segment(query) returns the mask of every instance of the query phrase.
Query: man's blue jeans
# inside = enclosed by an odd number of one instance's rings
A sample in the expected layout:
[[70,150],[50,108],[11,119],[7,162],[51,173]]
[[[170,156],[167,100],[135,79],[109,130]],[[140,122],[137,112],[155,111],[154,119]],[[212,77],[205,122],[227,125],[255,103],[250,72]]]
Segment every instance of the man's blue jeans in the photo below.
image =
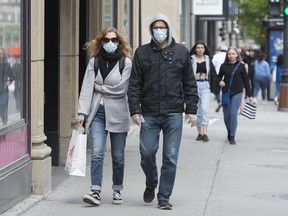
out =
[[[92,150],[91,163],[91,184],[92,182],[91,190],[99,190],[101,191],[103,175],[103,165],[105,150],[106,140],[108,132],[105,129],[105,110],[103,105],[100,105],[98,111],[91,124],[90,133],[90,137]],[[114,133],[110,132],[111,146],[111,151],[113,171],[113,175],[112,182],[113,180],[112,190],[122,190],[123,188],[124,165],[124,161],[125,155],[124,156],[126,141],[127,133]]]
[[236,134],[236,133],[238,122],[237,115],[238,117],[238,112],[242,99],[242,94],[244,93],[239,93],[230,98],[230,102],[229,105],[227,105],[223,106],[223,108],[224,120],[227,131],[230,131],[230,136],[235,136]]
[[173,188],[176,174],[176,169],[178,157],[179,149],[181,141],[182,133],[182,127],[183,119],[182,114],[179,113],[171,115],[143,115],[145,122],[141,124],[140,137],[141,166],[145,174],[146,178],[146,187],[156,188],[158,184],[158,174],[156,160],[156,154],[158,150],[159,146],[159,140],[160,132],[162,129],[163,135],[163,141],[162,164],[161,171],[159,188],[157,196],[158,201],[163,200],[169,201],[170,196],[172,193]]

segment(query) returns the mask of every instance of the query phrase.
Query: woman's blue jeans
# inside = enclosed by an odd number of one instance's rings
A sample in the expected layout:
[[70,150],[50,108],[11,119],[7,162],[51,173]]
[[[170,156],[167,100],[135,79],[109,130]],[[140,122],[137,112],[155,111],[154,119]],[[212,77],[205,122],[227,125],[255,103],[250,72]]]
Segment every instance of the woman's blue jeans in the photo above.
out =
[[237,115],[238,117],[238,112],[242,99],[242,94],[244,93],[239,93],[231,97],[230,98],[230,103],[227,105],[223,106],[224,120],[225,125],[228,132],[230,132],[230,136],[235,136],[236,134],[237,126],[238,122]]
[[183,119],[182,114],[178,114],[166,115],[144,115],[145,122],[141,124],[140,135],[140,143],[141,165],[146,177],[146,187],[156,188],[158,184],[158,174],[156,160],[156,154],[158,150],[159,146],[159,138],[161,129],[163,133],[163,140],[162,163],[161,171],[159,188],[157,196],[158,201],[163,200],[169,201],[170,196],[172,193],[173,188],[175,179],[178,156],[181,141],[182,133],[182,127]]
[[255,76],[253,81],[254,85],[254,90],[253,94],[254,98],[257,98],[258,93],[261,88],[262,100],[264,100],[266,99],[266,91],[269,85],[269,81],[268,77],[264,76],[257,76],[257,77]]
[[[91,163],[91,184],[92,182],[91,190],[99,190],[101,191],[103,175],[103,165],[105,150],[106,140],[108,132],[105,129],[105,110],[103,105],[100,105],[98,111],[93,120],[91,124],[90,133],[90,137],[92,150]],[[124,167],[125,149],[126,142],[127,132],[121,133],[114,133],[110,132],[111,146],[111,151],[113,171],[113,175],[112,179],[113,183],[112,188],[114,190],[122,190],[123,188]]]
[[210,96],[211,94],[210,89],[210,85],[208,81],[203,82],[199,81],[198,80],[197,85],[199,99],[198,103],[197,116],[197,120],[196,127],[199,128],[204,125],[209,125],[209,119],[210,101]]

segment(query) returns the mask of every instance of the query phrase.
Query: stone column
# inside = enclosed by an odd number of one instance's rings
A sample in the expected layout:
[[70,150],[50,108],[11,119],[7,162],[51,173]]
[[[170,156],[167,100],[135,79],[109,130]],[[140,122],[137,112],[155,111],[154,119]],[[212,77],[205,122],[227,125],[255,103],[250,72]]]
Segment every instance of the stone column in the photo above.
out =
[[[60,163],[63,167],[65,164],[71,134],[71,130],[75,125],[75,121],[76,109],[78,98],[79,91],[78,84],[79,64],[78,66],[79,56],[79,48],[81,48],[83,44],[79,44],[79,0],[72,1],[70,0],[59,0],[60,8],[60,75],[60,118]],[[83,25],[87,25],[84,22]]]
[[49,156],[51,152],[51,148],[44,143],[47,138],[44,133],[44,4],[44,0],[31,0],[31,38],[33,39],[31,45],[31,133],[32,147],[31,151],[32,167],[32,181],[33,193],[40,195],[47,193],[51,190],[51,157]]

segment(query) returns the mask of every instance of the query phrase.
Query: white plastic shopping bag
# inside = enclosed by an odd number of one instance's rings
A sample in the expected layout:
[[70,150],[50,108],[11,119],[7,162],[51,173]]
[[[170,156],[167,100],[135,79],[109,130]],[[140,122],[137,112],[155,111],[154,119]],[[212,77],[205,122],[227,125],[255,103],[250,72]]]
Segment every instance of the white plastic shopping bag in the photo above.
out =
[[86,174],[86,157],[87,139],[87,135],[82,133],[84,132],[83,128],[78,128],[78,130],[73,129],[68,151],[67,156],[65,167],[65,169],[68,173],[69,175],[78,176],[85,176]]

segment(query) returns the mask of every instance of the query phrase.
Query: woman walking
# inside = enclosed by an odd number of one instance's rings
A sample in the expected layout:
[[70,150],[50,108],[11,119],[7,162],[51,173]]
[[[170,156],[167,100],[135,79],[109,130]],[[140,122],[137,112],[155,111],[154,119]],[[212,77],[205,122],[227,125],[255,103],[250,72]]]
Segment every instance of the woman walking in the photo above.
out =
[[78,104],[78,115],[76,122],[78,126],[82,126],[85,119],[85,124],[86,134],[89,134],[92,148],[91,165],[91,192],[83,197],[84,202],[94,205],[100,205],[100,193],[102,188],[103,166],[104,154],[107,135],[109,132],[111,143],[111,150],[113,174],[112,179],[112,187],[113,193],[112,204],[121,204],[123,200],[120,192],[123,188],[124,164],[124,153],[126,142],[127,133],[130,125],[129,121],[130,117],[128,110],[128,105],[127,92],[132,64],[130,58],[131,49],[129,47],[127,42],[117,29],[110,27],[104,29],[98,34],[94,40],[86,43],[86,47],[91,58],[86,69]]
[[242,99],[243,89],[244,87],[251,103],[253,100],[248,75],[245,67],[242,62],[241,57],[237,49],[238,48],[229,48],[226,57],[225,62],[221,65],[218,77],[219,86],[222,87],[222,94],[229,92],[230,103],[225,105],[222,103],[224,116],[224,121],[228,134],[228,141],[232,144],[236,144],[235,138],[238,122],[237,115],[238,117],[238,112]]
[[254,90],[253,94],[254,98],[254,102],[257,103],[257,96],[260,89],[261,89],[262,99],[262,101],[265,101],[267,99],[266,96],[266,92],[270,82],[272,79],[271,71],[270,68],[269,63],[265,60],[266,56],[266,54],[262,52],[260,53],[259,54],[257,59],[255,62],[254,66],[255,72],[255,76],[253,81],[254,85]]
[[190,52],[193,70],[197,83],[198,95],[199,97],[197,115],[197,121],[196,126],[198,131],[198,135],[196,139],[197,141],[201,141],[208,142],[209,140],[207,133],[208,131],[209,120],[210,100],[210,96],[213,92],[213,83],[215,83],[215,79],[217,75],[213,64],[210,58],[210,52],[206,45],[202,42],[198,42],[191,48]]

